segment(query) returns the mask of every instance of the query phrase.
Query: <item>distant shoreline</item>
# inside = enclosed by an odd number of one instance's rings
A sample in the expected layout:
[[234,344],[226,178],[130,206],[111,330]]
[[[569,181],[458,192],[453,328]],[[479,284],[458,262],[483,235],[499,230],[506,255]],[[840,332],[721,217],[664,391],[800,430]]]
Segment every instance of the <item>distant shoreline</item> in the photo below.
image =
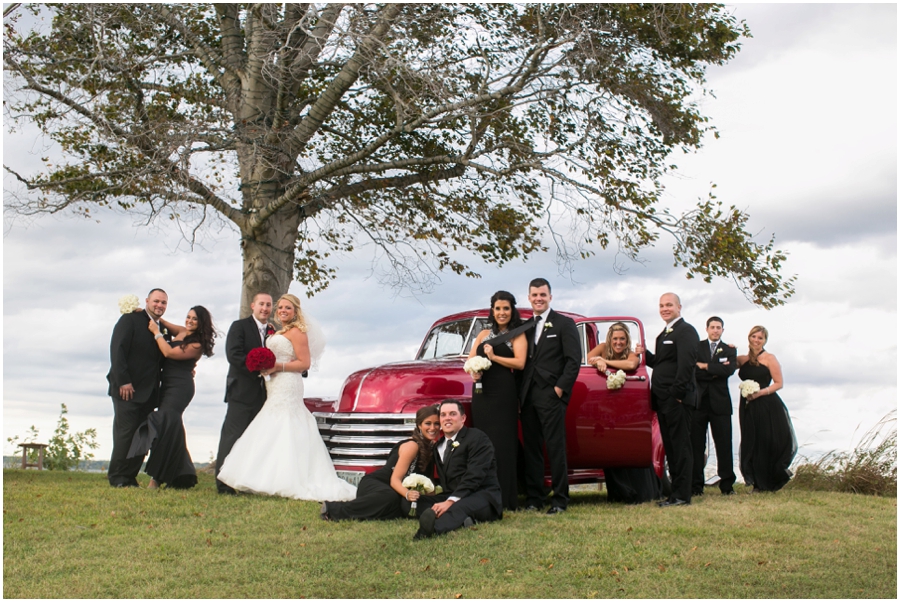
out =
[[[76,470],[83,472],[100,473],[106,473],[109,460],[93,460],[86,462],[82,462]],[[21,468],[21,455],[13,456],[3,455],[3,467],[12,469],[17,468]],[[211,462],[197,463],[195,461],[194,466],[198,471],[206,468],[210,466]]]

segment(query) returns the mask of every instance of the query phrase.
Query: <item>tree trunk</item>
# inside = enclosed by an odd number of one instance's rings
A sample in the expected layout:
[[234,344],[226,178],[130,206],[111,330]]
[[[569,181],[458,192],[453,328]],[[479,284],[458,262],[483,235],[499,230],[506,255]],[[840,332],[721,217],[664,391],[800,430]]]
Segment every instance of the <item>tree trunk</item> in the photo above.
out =
[[[273,215],[255,232],[242,228],[241,244],[243,261],[240,318],[247,317],[251,312],[250,305],[256,293],[269,293],[274,301],[287,292],[293,279],[294,253],[298,230],[300,225],[300,214],[295,206],[290,205]],[[264,190],[269,185],[265,185],[256,191],[253,206],[260,206],[279,196],[283,191],[282,186],[272,185],[269,190]]]

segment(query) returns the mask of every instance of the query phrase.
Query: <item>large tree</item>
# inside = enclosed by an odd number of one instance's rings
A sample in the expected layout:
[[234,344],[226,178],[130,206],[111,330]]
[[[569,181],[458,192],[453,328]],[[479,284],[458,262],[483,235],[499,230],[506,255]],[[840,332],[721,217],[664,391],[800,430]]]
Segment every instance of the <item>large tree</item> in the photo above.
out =
[[660,207],[661,182],[675,149],[695,149],[710,126],[692,99],[705,92],[706,67],[727,63],[749,31],[718,4],[64,4],[9,7],[5,16],[4,57],[7,120],[12,126],[29,119],[54,141],[66,158],[34,174],[6,165],[24,189],[7,195],[7,209],[20,213],[75,211],[88,216],[100,206],[178,220],[189,238],[212,217],[224,218],[240,231],[243,257],[242,313],[255,292],[284,293],[295,276],[313,294],[337,276],[328,256],[368,244],[377,249],[387,273],[401,285],[420,285],[442,269],[477,277],[463,258],[473,256],[499,264],[543,250],[542,239],[553,240],[563,262],[611,244],[633,259],[665,231],[673,236],[675,263],[686,268],[688,277],[732,277],[752,301],[769,308],[793,294],[792,280],[778,275],[785,256],[769,240],[759,245],[746,230],[747,214],[710,198],[682,216]]

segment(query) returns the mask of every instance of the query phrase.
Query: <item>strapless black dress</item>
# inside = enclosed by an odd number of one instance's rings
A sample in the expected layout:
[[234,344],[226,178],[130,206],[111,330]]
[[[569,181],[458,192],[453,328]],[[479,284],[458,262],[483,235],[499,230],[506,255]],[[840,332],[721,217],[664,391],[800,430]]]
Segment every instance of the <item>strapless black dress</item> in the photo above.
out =
[[[740,451],[740,469],[746,483],[761,491],[778,491],[790,480],[792,473],[789,468],[797,452],[797,444],[795,435],[787,408],[779,396],[774,393],[766,396],[759,397],[748,403],[745,397],[741,397],[739,405],[739,415],[741,436]],[[772,382],[771,374],[768,368],[762,364],[755,366],[745,363],[738,371],[741,380],[752,380],[757,382],[762,390]]]
[[[409,516],[410,504],[390,486],[390,479],[399,458],[399,449],[402,444],[413,440],[407,439],[396,444],[391,451],[385,465],[363,477],[358,486],[355,499],[351,501],[343,501],[327,502],[328,517],[332,520],[389,520]],[[433,479],[433,463],[425,468],[424,475]],[[407,472],[407,476],[415,472],[416,458]]]

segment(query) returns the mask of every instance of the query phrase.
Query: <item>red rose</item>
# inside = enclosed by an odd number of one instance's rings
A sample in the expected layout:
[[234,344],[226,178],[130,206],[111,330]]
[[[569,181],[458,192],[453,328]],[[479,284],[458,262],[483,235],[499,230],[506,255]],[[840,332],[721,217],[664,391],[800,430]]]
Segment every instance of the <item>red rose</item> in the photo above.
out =
[[247,368],[252,372],[274,368],[276,362],[276,358],[274,353],[266,347],[259,347],[251,350],[248,354],[246,361]]

